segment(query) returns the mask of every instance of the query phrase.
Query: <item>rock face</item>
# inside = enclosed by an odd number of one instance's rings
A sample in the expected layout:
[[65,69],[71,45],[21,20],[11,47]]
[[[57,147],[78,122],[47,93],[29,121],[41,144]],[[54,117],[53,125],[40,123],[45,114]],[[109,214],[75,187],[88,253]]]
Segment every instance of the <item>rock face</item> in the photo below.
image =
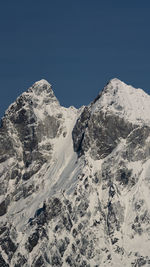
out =
[[150,109],[150,96],[140,89],[136,89],[123,83],[117,79],[112,79],[93,102],[86,107],[81,107],[78,111],[73,107],[65,108],[60,105],[53,92],[50,84],[44,80],[38,81],[17,99],[8,109],[2,119],[0,131],[0,266],[20,267],[57,266],[91,267],[95,266],[150,266],[150,210],[149,206],[150,186],[150,119],[149,115]]

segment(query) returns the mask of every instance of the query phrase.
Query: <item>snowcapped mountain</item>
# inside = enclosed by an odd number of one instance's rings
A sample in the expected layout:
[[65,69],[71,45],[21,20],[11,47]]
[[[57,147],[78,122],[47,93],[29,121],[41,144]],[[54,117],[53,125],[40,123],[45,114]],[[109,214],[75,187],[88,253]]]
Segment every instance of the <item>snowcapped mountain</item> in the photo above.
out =
[[2,119],[0,131],[0,266],[21,267],[55,266],[94,267],[112,266],[116,267],[127,266],[150,266],[150,128],[150,96],[140,89],[136,89],[116,79],[112,79],[89,106],[83,106],[78,110],[73,107],[65,108],[60,105],[53,92],[50,84],[44,80],[38,81],[17,99],[8,109]]

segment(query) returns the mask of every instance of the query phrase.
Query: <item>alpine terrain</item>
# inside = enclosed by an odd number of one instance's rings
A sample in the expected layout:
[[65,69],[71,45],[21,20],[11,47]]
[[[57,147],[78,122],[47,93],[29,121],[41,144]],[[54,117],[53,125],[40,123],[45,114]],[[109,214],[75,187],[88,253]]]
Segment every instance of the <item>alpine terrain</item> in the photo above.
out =
[[41,80],[35,83],[14,102],[7,110],[1,121],[0,132],[0,267],[45,267],[50,266],[95,267],[150,266],[150,97],[143,90],[134,88],[117,79],[112,79],[103,89],[92,103],[79,109],[73,107],[65,108],[60,105],[52,90],[51,85],[45,80]]

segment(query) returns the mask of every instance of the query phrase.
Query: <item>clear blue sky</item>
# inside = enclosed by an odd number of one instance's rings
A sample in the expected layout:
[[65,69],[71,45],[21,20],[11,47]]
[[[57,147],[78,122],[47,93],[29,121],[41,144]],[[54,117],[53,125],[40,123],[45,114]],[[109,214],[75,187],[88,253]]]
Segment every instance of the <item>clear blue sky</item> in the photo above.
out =
[[98,93],[110,78],[116,77],[136,87],[141,87],[150,93],[150,0],[128,0],[124,1],[116,0],[21,0],[0,0],[0,117],[3,115],[4,111],[16,98],[20,94],[36,81],[42,78],[47,79],[53,86],[54,91],[61,104],[67,106],[73,105],[78,107],[84,104],[88,104]]

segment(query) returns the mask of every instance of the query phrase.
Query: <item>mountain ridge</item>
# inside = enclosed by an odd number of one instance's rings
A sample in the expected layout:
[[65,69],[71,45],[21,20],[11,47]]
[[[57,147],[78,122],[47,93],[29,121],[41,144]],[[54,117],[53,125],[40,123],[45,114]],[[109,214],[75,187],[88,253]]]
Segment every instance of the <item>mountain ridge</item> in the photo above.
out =
[[94,101],[87,106],[83,106],[79,110],[73,107],[66,108],[61,106],[53,93],[51,85],[45,80],[41,80],[35,83],[10,106],[3,117],[0,132],[0,260],[1,266],[19,267],[56,266],[89,266],[150,266],[149,254],[150,236],[149,224],[150,220],[149,198],[150,186],[149,174],[150,166],[150,126],[148,112],[150,97],[140,89],[135,89],[116,79],[112,79]]

